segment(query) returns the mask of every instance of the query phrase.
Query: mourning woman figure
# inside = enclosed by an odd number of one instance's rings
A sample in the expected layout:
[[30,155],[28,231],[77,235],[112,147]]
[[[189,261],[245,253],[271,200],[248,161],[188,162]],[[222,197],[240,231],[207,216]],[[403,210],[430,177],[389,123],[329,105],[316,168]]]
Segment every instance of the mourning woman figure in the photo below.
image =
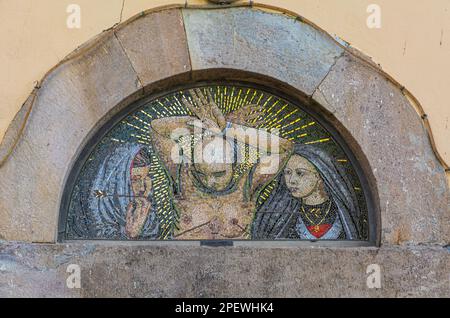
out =
[[285,167],[275,180],[277,184],[269,198],[257,209],[252,228],[252,239],[289,239],[312,240],[355,240],[360,239],[357,226],[360,213],[356,196],[351,184],[343,172],[334,164],[334,160],[321,150],[312,146],[296,144],[293,153],[286,163]]
[[153,184],[150,173],[151,161],[151,150],[147,147],[131,144],[124,144],[113,150],[102,163],[92,186],[92,196],[89,203],[96,225],[96,237],[103,239],[157,239],[159,232],[159,224],[156,213],[156,208],[153,201]]

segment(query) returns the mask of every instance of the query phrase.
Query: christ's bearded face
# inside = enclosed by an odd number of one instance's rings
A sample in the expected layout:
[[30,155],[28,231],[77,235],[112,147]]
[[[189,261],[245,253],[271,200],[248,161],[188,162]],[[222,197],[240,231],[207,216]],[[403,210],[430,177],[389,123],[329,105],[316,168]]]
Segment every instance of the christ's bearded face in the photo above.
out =
[[204,185],[211,189],[218,191],[225,189],[231,181],[233,176],[233,168],[234,152],[231,144],[227,142],[221,137],[210,137],[204,139],[203,142],[199,142],[194,148],[194,168],[196,174]]

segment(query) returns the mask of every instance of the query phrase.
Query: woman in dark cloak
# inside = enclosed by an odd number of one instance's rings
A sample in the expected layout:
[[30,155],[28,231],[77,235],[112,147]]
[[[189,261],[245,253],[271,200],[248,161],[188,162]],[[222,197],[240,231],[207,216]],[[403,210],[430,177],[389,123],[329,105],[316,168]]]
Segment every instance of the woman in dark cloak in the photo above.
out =
[[279,174],[275,179],[276,185],[270,196],[256,211],[251,233],[253,239],[267,240],[286,239],[315,240],[356,240],[361,239],[358,229],[358,223],[360,212],[356,196],[353,188],[345,174],[324,151],[309,145],[295,144],[292,154]]

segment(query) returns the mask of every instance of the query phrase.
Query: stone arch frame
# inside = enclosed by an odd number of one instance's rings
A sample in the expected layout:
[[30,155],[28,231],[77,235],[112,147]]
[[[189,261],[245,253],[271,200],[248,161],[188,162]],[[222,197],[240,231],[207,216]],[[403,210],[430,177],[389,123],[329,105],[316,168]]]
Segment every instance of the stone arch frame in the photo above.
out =
[[[379,245],[380,233],[380,226],[379,211],[376,202],[377,192],[370,185],[373,181],[373,177],[368,165],[367,160],[362,152],[351,146],[356,145],[356,141],[349,135],[346,140],[341,136],[338,129],[326,117],[332,115],[327,113],[317,102],[295,89],[276,79],[240,70],[230,69],[209,69],[198,72],[193,70],[193,78],[186,80],[183,75],[163,80],[151,89],[152,94],[147,95],[125,107],[111,110],[106,117],[98,122],[78,148],[78,155],[73,161],[65,182],[65,188],[62,192],[61,205],[58,228],[58,242],[66,242],[64,236],[66,231],[67,213],[69,208],[70,196],[77,178],[86,160],[98,144],[114,126],[143,105],[156,98],[166,95],[168,91],[178,91],[192,85],[198,85],[216,83],[224,83],[237,84],[260,89],[281,97],[295,105],[302,105],[301,109],[309,115],[330,133],[349,159],[363,187],[365,200],[368,208],[369,235],[367,241],[347,241],[331,242],[319,241],[315,244],[330,246],[368,246]],[[296,241],[295,244],[300,245],[311,244],[306,241]],[[341,127],[341,132],[347,128]]]
[[0,168],[0,235],[2,239],[35,242],[56,242],[61,198],[70,171],[82,147],[97,128],[126,106],[144,96],[182,82],[234,77],[240,70],[259,75],[254,80],[264,78],[282,90],[302,94],[316,105],[326,119],[334,124],[362,165],[371,187],[376,194],[374,205],[381,219],[380,234],[376,243],[388,244],[449,242],[449,195],[444,168],[437,158],[422,121],[402,89],[356,52],[339,43],[303,18],[265,6],[253,4],[213,10],[206,8],[186,8],[182,6],[169,6],[145,12],[114,28],[110,29],[81,47],[48,73],[40,85],[32,93],[11,125],[0,150],[10,155]]

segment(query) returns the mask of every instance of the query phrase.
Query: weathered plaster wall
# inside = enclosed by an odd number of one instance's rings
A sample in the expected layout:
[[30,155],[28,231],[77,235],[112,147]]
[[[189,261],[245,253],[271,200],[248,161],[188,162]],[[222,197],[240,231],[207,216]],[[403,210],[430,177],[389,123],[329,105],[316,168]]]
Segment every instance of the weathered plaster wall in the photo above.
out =
[[[403,85],[410,89],[423,105],[431,123],[438,150],[450,165],[450,144],[448,140],[450,133],[450,109],[446,92],[450,79],[450,0],[435,0],[431,2],[402,0],[393,1],[385,0],[338,0],[261,0],[257,2],[278,6],[291,10],[309,19],[329,32],[337,35],[370,56]],[[31,0],[5,0],[0,2],[0,34],[2,41],[0,52],[0,96],[2,100],[0,107],[0,137],[4,134],[10,122],[33,88],[36,82],[41,79],[46,72],[77,47],[102,31],[146,9],[172,3],[185,3],[185,0],[43,0],[38,2]],[[82,9],[82,29],[67,29],[66,24],[67,15],[66,8],[71,3],[79,4]],[[367,6],[372,3],[380,4],[382,11],[382,29],[370,29],[366,27]],[[189,0],[188,3],[205,3],[201,0]]]

